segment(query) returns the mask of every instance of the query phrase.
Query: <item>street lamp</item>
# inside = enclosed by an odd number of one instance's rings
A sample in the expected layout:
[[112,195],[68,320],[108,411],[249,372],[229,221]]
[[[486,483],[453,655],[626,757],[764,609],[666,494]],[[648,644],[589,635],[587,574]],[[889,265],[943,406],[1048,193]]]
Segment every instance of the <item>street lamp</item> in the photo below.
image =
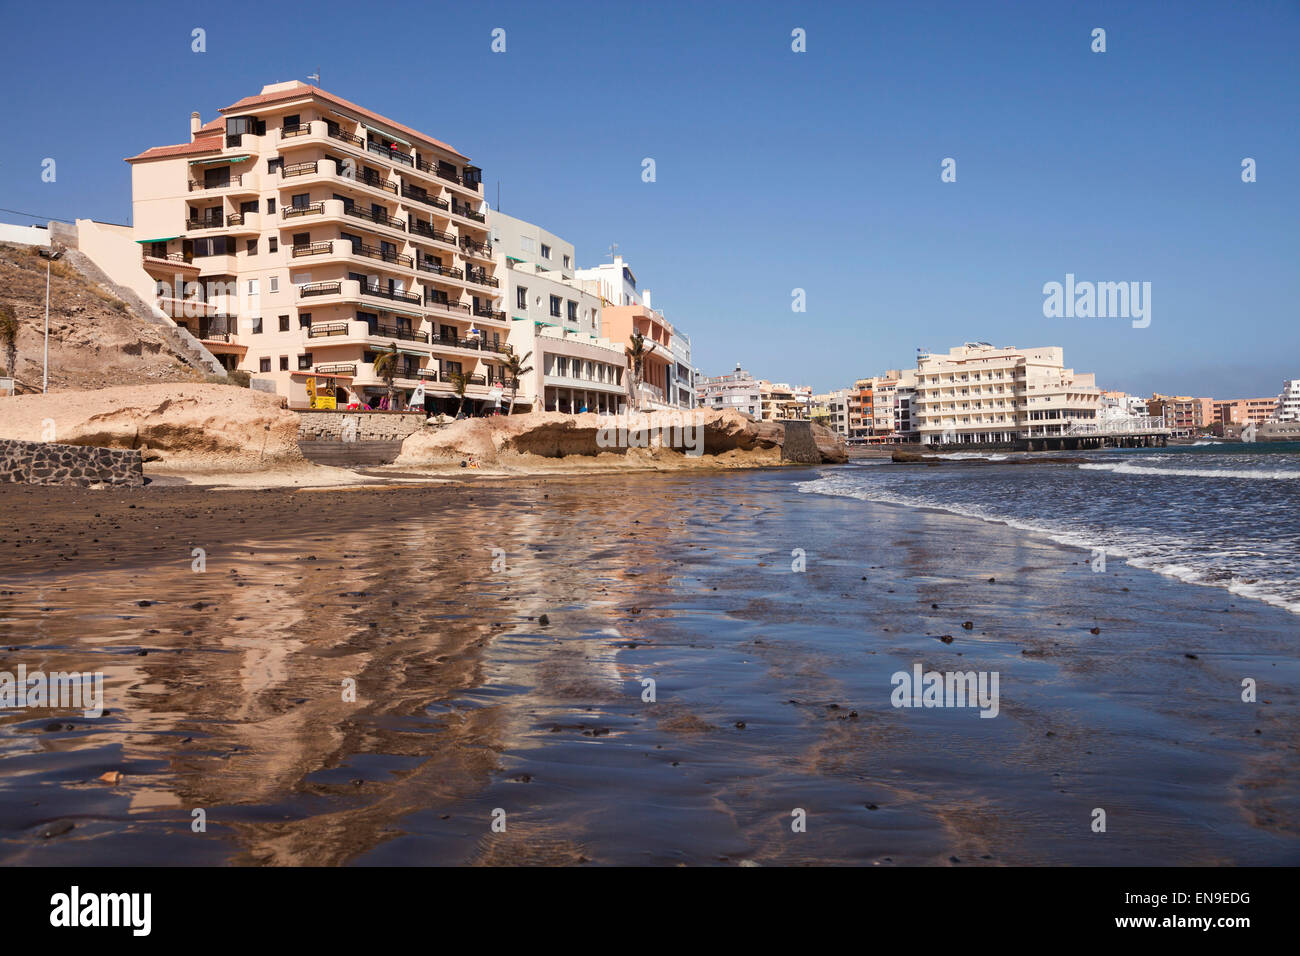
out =
[[38,247],[39,254],[47,260],[47,280],[44,333],[44,351],[42,389],[43,394],[48,392],[48,361],[49,327],[50,272],[50,265],[53,260],[60,258],[63,253],[63,249]]

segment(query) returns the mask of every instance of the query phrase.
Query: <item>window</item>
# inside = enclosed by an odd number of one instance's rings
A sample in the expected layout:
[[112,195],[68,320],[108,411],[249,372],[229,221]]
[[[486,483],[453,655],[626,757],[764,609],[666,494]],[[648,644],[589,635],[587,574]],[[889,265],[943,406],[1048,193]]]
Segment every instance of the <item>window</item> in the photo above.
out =
[[269,198],[265,200],[266,206],[266,211],[268,215],[274,214],[276,210],[276,200],[273,198]]
[[557,357],[556,362],[556,376],[567,377],[568,375],[568,361],[567,357]]
[[257,255],[257,239],[250,239],[246,241],[246,251],[248,255]]
[[527,299],[527,289],[524,287],[517,287],[517,307],[522,310],[527,310],[528,306]]
[[241,203],[240,210],[241,214],[254,214],[258,212],[258,204],[257,200],[252,200]]
[[247,287],[246,291],[249,296],[255,296],[260,295],[259,284],[259,279],[249,279],[247,282]]
[[308,313],[300,313],[298,317],[299,319],[299,328],[310,328],[312,319],[311,313],[307,312]]
[[283,157],[276,157],[268,160],[267,167],[269,174],[274,174],[279,171],[282,172],[284,164],[284,160]]
[[251,330],[252,334],[261,334],[263,331],[263,321],[260,316],[251,318]]
[[274,236],[268,238],[268,250],[270,253],[274,253],[278,251],[278,238]]
[[310,206],[310,193],[304,194],[296,194],[291,197],[292,205],[294,209],[304,209]]
[[282,315],[278,317],[279,327],[279,331],[286,332],[290,330],[290,317],[287,315]]
[[565,254],[563,257],[563,267],[567,269],[571,268],[572,263],[570,255]]
[[310,370],[312,363],[312,353],[307,352],[299,355],[298,358],[298,366],[299,370]]
[[279,291],[278,276],[269,276],[269,290],[271,293],[275,293]]
[[569,321],[574,322],[578,322],[578,314],[577,312],[578,304],[571,300],[567,302],[567,316]]
[[289,356],[280,356],[279,361],[279,371],[287,371],[289,368]]
[[561,298],[553,295],[550,298],[550,315],[554,317],[560,317],[561,313]]
[[522,236],[520,238],[520,246],[522,252],[529,253],[534,253],[536,250],[536,241],[532,237]]
[[271,370],[271,359],[268,357],[264,357],[259,360],[259,371],[263,373],[270,372]]
[[550,260],[551,256],[551,246],[542,243],[541,248],[541,255],[543,259]]

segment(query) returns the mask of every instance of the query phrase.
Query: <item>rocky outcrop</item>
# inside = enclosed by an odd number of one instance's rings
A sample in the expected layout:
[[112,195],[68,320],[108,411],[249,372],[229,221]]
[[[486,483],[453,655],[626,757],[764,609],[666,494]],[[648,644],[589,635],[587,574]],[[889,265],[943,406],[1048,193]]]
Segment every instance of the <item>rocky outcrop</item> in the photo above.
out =
[[[545,412],[457,421],[443,425],[428,425],[405,440],[397,466],[443,465],[469,461],[482,465],[535,465],[548,462],[569,466],[617,467],[632,464],[650,468],[741,467],[781,464],[785,431],[783,423],[757,422],[733,410],[660,412],[626,416]],[[843,443],[825,428],[813,425],[812,436],[818,462],[841,462],[847,459]]]
[[166,468],[203,471],[248,471],[303,464],[297,442],[298,416],[284,407],[283,398],[233,386],[209,384],[172,384],[123,387],[21,396],[4,400],[5,415],[0,419],[0,438],[144,451],[144,458]]
[[45,485],[116,485],[137,487],[143,485],[142,454],[136,451],[0,439],[0,483],[11,482]]

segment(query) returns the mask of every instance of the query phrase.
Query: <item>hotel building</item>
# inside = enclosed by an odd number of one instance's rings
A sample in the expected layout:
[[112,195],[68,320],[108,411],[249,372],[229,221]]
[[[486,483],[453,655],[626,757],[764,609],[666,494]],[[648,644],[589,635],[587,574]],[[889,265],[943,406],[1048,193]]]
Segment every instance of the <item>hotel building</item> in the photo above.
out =
[[709,410],[733,409],[744,413],[755,420],[760,420],[762,413],[762,395],[759,381],[737,364],[734,371],[726,375],[696,378],[695,385],[698,407]]
[[1210,427],[1214,422],[1213,399],[1188,396],[1172,396],[1155,393],[1146,402],[1148,415],[1163,418],[1165,426],[1177,433],[1189,434]]
[[1282,391],[1276,401],[1274,420],[1278,422],[1295,422],[1300,421],[1300,379],[1284,381]]
[[219,110],[220,116],[205,124],[193,113],[189,143],[155,147],[131,157],[134,231],[146,272],[158,282],[159,302],[229,369],[245,370],[286,396],[293,407],[380,402],[388,391],[373,362],[395,345],[400,355],[394,379],[403,407],[417,385],[423,385],[429,411],[455,411],[454,375],[466,376],[466,407],[485,406],[500,383],[509,325],[501,300],[500,264],[490,243],[479,168],[450,145],[316,87],[293,82],[275,84]]
[[1078,374],[1064,366],[1063,351],[1059,346],[1025,349],[995,347],[981,342],[954,347],[945,355],[919,354],[916,375],[916,393],[913,414],[921,441],[928,443],[1000,443],[1024,439],[1063,436],[1074,424],[1096,422],[1101,397],[1092,374]]
[[1273,417],[1278,406],[1278,398],[1265,398],[1230,400],[1217,400],[1212,402],[1213,416],[1212,423],[1222,426],[1235,425],[1241,426],[1252,423],[1258,425],[1270,421]]
[[532,370],[521,379],[515,408],[567,412],[616,412],[628,402],[627,356],[623,345],[601,337],[601,297],[583,289],[574,274],[575,250],[572,244],[536,225],[490,210],[489,223],[497,259],[496,274],[503,279],[507,311],[510,321],[508,343]]

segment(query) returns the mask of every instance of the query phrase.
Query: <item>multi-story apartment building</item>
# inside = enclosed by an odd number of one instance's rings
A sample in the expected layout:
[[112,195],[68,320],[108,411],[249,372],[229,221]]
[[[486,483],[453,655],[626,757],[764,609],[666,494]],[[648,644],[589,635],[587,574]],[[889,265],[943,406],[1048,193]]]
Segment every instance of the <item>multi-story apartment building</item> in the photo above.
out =
[[812,420],[823,425],[842,437],[848,438],[848,413],[847,409],[848,389],[841,389],[832,392],[813,396]]
[[952,348],[947,355],[919,354],[916,375],[916,395],[913,412],[921,440],[928,443],[1000,443],[1023,439],[1061,436],[1077,423],[1096,423],[1101,394],[1091,374],[1078,374],[1064,366],[1062,348],[996,348],[980,341]]
[[692,349],[690,337],[676,328],[670,342],[670,347],[675,364],[669,380],[668,404],[687,409],[696,407],[695,370],[692,364]]
[[1274,422],[1295,422],[1300,421],[1300,379],[1284,381],[1282,391],[1277,398],[1274,416]]
[[759,381],[737,363],[734,371],[729,374],[708,377],[696,376],[697,407],[708,410],[719,410],[729,408],[742,412],[756,420],[760,420],[762,413],[762,399]]
[[1253,423],[1257,425],[1270,421],[1273,417],[1278,406],[1278,398],[1264,398],[1229,400],[1215,400],[1212,404],[1213,423],[1221,426],[1230,424],[1243,425]]
[[226,365],[268,381],[295,406],[383,402],[387,388],[373,366],[380,353],[397,348],[394,382],[404,404],[418,384],[425,387],[427,410],[450,411],[459,406],[453,383],[458,374],[466,380],[466,407],[486,407],[501,380],[508,327],[482,196],[481,170],[450,145],[311,85],[277,83],[221,109],[220,116],[206,124],[192,114],[190,142],[151,148],[131,158],[135,237],[147,272],[159,282],[160,302],[182,309],[176,316]]
[[1172,429],[1176,434],[1188,434],[1211,427],[1214,421],[1212,398],[1200,398],[1189,396],[1175,396],[1153,393],[1152,397],[1146,401],[1148,415],[1163,418],[1165,427]]
[[521,379],[516,407],[565,412],[616,412],[628,402],[625,346],[601,337],[601,297],[585,290],[574,276],[575,249],[572,244],[538,226],[491,210],[488,217],[497,258],[496,274],[502,279],[510,325],[508,343],[518,355],[529,358],[523,364],[533,369]]
[[857,380],[847,394],[848,437],[857,440],[863,440],[870,436],[871,425],[874,419],[873,384],[871,378]]
[[812,398],[812,391],[810,386],[794,386],[784,383],[773,383],[760,379],[759,386],[761,420],[768,421],[795,420],[809,420]]
[[577,269],[575,273],[577,280],[587,289],[602,298],[606,304],[616,306],[629,306],[642,304],[642,293],[638,290],[636,276],[625,262],[622,256],[615,255],[611,263],[603,263],[597,266]]
[[[643,336],[645,350],[639,395],[634,395],[633,406],[641,410],[661,410],[680,407],[668,397],[675,387],[677,360],[672,348],[674,329],[662,314],[642,304],[623,306],[602,304],[601,319],[602,334],[610,341],[628,348],[635,332]],[[629,358],[629,376],[631,376],[631,362]]]
[[913,414],[916,395],[916,372],[912,370],[901,370],[894,386],[893,395],[893,419],[892,440],[900,442],[911,442],[917,440],[916,425]]

